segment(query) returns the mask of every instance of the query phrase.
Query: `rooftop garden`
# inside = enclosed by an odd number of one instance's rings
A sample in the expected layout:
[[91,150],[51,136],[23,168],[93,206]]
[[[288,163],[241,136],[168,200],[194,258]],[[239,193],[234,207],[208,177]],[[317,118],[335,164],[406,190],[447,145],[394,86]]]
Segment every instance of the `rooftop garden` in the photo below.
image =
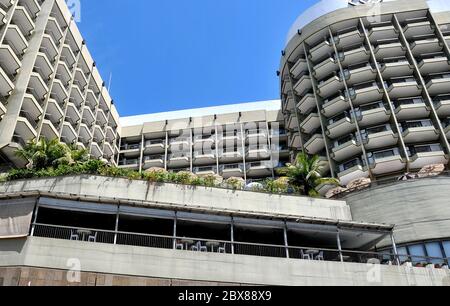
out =
[[154,168],[141,172],[116,167],[99,160],[91,159],[87,150],[64,144],[56,140],[50,140],[42,139],[37,142],[30,142],[22,149],[17,151],[16,155],[27,161],[27,167],[20,169],[12,169],[1,177],[0,181],[12,181],[25,179],[44,178],[85,174],[124,178],[132,180],[144,180],[154,183],[172,183],[184,185],[226,188],[236,190],[247,190],[277,194],[292,194],[319,197],[318,186],[325,184],[339,186],[339,180],[321,177],[321,172],[323,166],[317,156],[309,156],[305,154],[299,154],[294,164],[290,164],[286,167],[277,170],[278,179],[268,179],[261,183],[255,183],[247,185],[244,179],[236,177],[225,179],[217,175],[213,175],[200,177],[190,172],[171,172],[158,168]]

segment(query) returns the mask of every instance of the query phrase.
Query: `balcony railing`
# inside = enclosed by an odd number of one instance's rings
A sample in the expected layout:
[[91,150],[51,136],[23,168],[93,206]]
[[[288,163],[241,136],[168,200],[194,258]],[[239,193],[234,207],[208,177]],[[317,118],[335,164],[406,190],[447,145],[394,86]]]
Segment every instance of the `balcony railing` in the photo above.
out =
[[52,225],[36,223],[32,225],[32,236],[37,237],[71,241],[75,244],[79,242],[141,247],[172,250],[182,252],[221,254],[245,255],[263,257],[286,258],[316,262],[334,262],[365,263],[389,265],[431,264],[442,263],[439,267],[448,268],[449,258],[438,258],[434,257],[398,254],[392,254],[388,252],[375,252],[320,248],[314,247],[269,244],[244,242],[236,241],[181,237],[176,236],[148,234],[96,229]]

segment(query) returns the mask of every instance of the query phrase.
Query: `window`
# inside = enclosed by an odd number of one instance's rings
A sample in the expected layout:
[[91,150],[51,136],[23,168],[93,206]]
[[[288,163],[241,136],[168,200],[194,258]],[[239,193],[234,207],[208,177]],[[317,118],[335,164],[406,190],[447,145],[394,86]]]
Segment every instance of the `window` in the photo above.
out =
[[[401,248],[400,248],[397,250],[399,257],[400,262],[405,262],[409,260],[407,248],[405,247]],[[405,256],[400,256],[402,255],[407,255]]]
[[450,241],[445,241],[447,242],[443,242],[443,247],[446,254],[445,255],[446,258],[450,258]]
[[[435,243],[429,243],[425,245],[428,256],[434,258],[442,258],[444,257],[441,250],[440,244],[437,242]],[[430,261],[434,264],[442,264],[444,260],[440,259],[430,259]]]
[[414,263],[420,263],[425,262],[427,261],[424,246],[422,245],[413,245],[415,246],[410,246],[408,247],[410,255],[411,255],[411,261]]

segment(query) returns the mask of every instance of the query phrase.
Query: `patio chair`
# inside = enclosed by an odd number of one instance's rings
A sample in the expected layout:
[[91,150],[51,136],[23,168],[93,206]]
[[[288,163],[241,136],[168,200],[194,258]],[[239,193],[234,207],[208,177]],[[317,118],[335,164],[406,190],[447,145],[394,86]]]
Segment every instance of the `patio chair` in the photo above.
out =
[[200,243],[198,241],[197,243],[191,246],[191,251],[197,252],[199,251],[199,247]]
[[97,242],[97,238],[98,234],[96,231],[95,234],[89,236],[88,238],[88,242],[93,242],[93,243]]
[[226,249],[225,245],[222,246],[218,248],[218,253],[221,254],[226,254]]
[[184,245],[181,243],[177,242],[175,246],[175,249],[178,250],[184,250]]
[[320,252],[319,255],[316,256],[315,260],[320,261],[324,261],[324,253],[322,252]]
[[72,230],[71,233],[70,240],[73,241],[79,241],[80,239],[79,240],[79,236],[80,235],[76,234],[76,232]]
[[202,243],[200,242],[198,242],[198,248],[200,252],[208,252],[208,250],[207,246],[202,245]]
[[305,254],[303,250],[301,250],[300,253],[301,255],[301,259],[306,260],[311,260],[311,256],[309,254]]

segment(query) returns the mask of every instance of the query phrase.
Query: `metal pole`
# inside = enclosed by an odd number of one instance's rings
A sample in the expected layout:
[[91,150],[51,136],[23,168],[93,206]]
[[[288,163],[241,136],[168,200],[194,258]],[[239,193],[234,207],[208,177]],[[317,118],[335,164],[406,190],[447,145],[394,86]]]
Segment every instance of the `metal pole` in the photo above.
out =
[[286,256],[289,260],[290,257],[289,251],[288,236],[288,229],[287,224],[285,221],[284,234],[284,240],[285,244]]
[[36,204],[34,215],[34,219],[33,224],[31,230],[30,236],[34,236],[35,228],[35,226],[37,222],[37,218],[39,207],[38,201],[37,199]]
[[342,247],[341,242],[339,229],[338,228],[337,235],[337,241],[339,253],[340,261],[343,262],[344,262],[344,260],[342,252]]
[[231,254],[234,254],[234,219],[232,216],[231,227]]
[[114,241],[114,245],[118,244],[117,243],[117,239],[119,226],[120,207],[120,206],[119,204],[118,209],[116,216],[115,226]]
[[400,266],[400,260],[398,255],[398,251],[395,239],[394,233],[392,232],[390,236],[391,236],[392,245],[393,247],[393,251],[395,256],[395,260],[398,266]]
[[177,212],[175,212],[174,224],[173,233],[173,248],[174,250],[176,249],[176,245],[177,229]]

